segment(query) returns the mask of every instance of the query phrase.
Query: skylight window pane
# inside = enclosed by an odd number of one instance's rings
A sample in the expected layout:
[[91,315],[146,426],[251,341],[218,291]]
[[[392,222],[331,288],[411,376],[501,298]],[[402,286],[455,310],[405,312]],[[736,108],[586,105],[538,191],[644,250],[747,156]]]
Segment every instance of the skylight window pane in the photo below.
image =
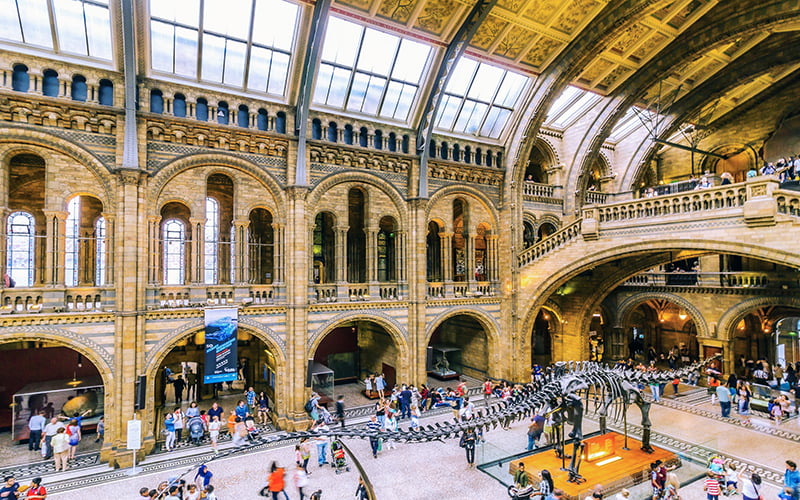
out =
[[458,132],[469,134],[475,134],[478,130],[480,126],[480,123],[488,107],[486,104],[473,101],[466,101],[463,106],[455,125],[454,130]]
[[58,37],[60,49],[64,51],[78,54],[87,55],[87,46],[83,12],[83,3],[72,0],[56,0],[54,4]]
[[506,71],[506,74],[495,99],[495,104],[511,108],[515,107],[521,93],[528,81],[527,77]]
[[362,27],[335,17],[331,17],[328,23],[327,30],[322,57],[324,61],[336,63],[352,67],[354,65],[363,28]]
[[418,84],[430,55],[430,47],[410,40],[404,39],[401,43],[400,49],[392,73],[392,78]]
[[[26,0],[17,2],[22,25],[23,36],[25,43],[46,47],[52,49],[52,37],[51,26],[48,16],[44,14],[48,12],[46,0]],[[81,19],[81,26],[84,24]]]
[[202,79],[221,83],[222,81],[224,60],[225,56],[225,39],[214,35],[204,34],[203,38],[202,69]]
[[170,72],[174,71],[173,64],[174,36],[174,26],[157,21],[151,21],[151,55],[152,67],[154,70]]
[[112,59],[112,46],[110,24],[109,12],[107,8],[89,4],[85,5],[86,26],[88,37],[89,55],[108,60]]
[[448,93],[463,96],[465,95],[478,65],[478,62],[467,58],[461,58],[458,62],[456,66],[445,90]]
[[248,81],[247,85],[249,89],[264,91],[267,89],[273,51],[262,47],[253,46],[251,51],[249,67]]
[[395,119],[407,120],[417,92],[418,88],[410,85],[404,84],[402,93],[395,112]]
[[270,93],[279,95],[283,95],[285,92],[286,85],[290,60],[290,55],[278,52],[274,52],[273,55],[272,66],[270,72],[269,86],[267,90]]
[[511,110],[496,107],[492,107],[482,128],[481,135],[496,139],[499,137],[511,114]]
[[200,14],[200,2],[196,0],[151,0],[150,7],[151,17],[162,19],[167,21],[176,22],[191,27],[198,27]]
[[289,51],[292,47],[297,23],[298,9],[296,5],[280,0],[258,0],[256,4],[254,19],[253,42],[270,46],[282,50]]
[[246,40],[249,34],[251,13],[252,0],[204,0],[204,7],[203,26],[204,32],[211,32],[242,40]]
[[333,74],[333,66],[326,64],[320,64],[316,79],[316,86],[313,101],[320,103],[326,103],[329,90],[332,82],[331,82]]
[[484,64],[481,64],[470,87],[467,97],[486,102],[491,102],[495,95],[504,73],[503,69]]
[[225,56],[225,61],[224,84],[240,86],[243,84],[245,60],[245,54],[247,47],[245,43],[227,40]]
[[363,73],[356,73],[352,83],[350,95],[348,100],[347,109],[350,111],[361,111],[363,106],[367,91],[369,80],[369,76]]
[[198,31],[177,27],[175,31],[175,73],[182,76],[194,78],[197,72],[197,53]]
[[401,97],[401,95],[403,88],[403,84],[398,82],[390,82],[387,88],[385,97],[384,98],[384,102],[379,115],[382,117],[394,118],[398,102]]
[[461,102],[460,98],[453,96],[445,95],[442,100],[440,107],[439,118],[436,127],[449,130],[452,129],[455,119],[457,115],[459,106]]
[[554,102],[549,112],[549,118],[554,119],[580,95],[583,91],[575,86],[568,86]]
[[371,76],[370,79],[366,97],[362,112],[374,115],[377,114],[378,107],[386,84],[386,79],[375,76]]
[[387,34],[371,29],[367,29],[365,33],[357,65],[358,69],[384,76],[388,76],[392,63],[392,59],[388,55],[394,55],[396,51],[399,41],[398,37]]
[[601,97],[590,92],[587,92],[570,106],[554,121],[554,125],[560,127],[565,127],[569,125],[580,116],[600,101]]
[[339,68],[334,68],[331,84],[327,99],[327,104],[333,106],[341,108],[344,104],[351,75],[351,71]]
[[0,16],[0,38],[21,42],[23,41],[18,16],[16,13],[16,4],[14,0],[0,0],[0,12],[6,13],[8,14]]

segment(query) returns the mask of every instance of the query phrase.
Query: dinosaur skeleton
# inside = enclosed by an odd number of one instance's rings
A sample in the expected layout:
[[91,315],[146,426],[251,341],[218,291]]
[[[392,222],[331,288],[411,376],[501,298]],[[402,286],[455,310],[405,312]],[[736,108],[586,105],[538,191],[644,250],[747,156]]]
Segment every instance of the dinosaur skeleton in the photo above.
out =
[[[264,436],[255,441],[252,447],[283,441],[327,435],[339,438],[384,439],[407,442],[426,442],[459,437],[468,428],[485,431],[501,426],[506,429],[511,423],[528,418],[534,412],[553,415],[556,451],[563,459],[567,458],[564,449],[566,443],[563,426],[568,423],[572,426],[568,436],[573,446],[570,465],[566,469],[570,474],[570,481],[583,482],[579,472],[583,435],[583,414],[588,404],[593,403],[599,417],[601,433],[607,431],[607,419],[611,410],[616,421],[621,414],[625,422],[625,437],[627,446],[627,407],[635,403],[641,411],[643,432],[641,449],[649,453],[653,451],[650,442],[651,423],[649,417],[650,404],[642,395],[639,384],[666,383],[677,377],[684,377],[722,356],[718,355],[680,369],[647,372],[621,367],[608,367],[596,362],[559,362],[538,389],[526,384],[520,394],[506,401],[497,402],[484,409],[478,409],[471,420],[451,423],[436,423],[415,429],[384,431],[361,428],[338,428],[326,431],[302,431],[282,432]],[[225,453],[215,458],[229,455]]]

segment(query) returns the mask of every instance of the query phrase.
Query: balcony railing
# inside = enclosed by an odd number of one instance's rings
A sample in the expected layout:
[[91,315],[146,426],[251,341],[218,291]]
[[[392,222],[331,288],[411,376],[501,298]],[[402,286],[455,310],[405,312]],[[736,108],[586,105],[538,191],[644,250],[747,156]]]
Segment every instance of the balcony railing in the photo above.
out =
[[456,282],[449,281],[445,282],[427,282],[426,297],[429,299],[471,299],[485,297],[492,297],[499,294],[499,289],[496,283],[485,281]]
[[623,285],[628,286],[688,286],[726,288],[770,288],[795,289],[800,288],[800,274],[757,272],[644,272],[630,277]]
[[45,312],[52,313],[71,312],[92,312],[113,310],[115,306],[115,299],[114,290],[112,286],[69,288],[55,289],[51,287],[36,286],[38,287],[31,287],[7,288],[0,291],[0,314],[23,314]]

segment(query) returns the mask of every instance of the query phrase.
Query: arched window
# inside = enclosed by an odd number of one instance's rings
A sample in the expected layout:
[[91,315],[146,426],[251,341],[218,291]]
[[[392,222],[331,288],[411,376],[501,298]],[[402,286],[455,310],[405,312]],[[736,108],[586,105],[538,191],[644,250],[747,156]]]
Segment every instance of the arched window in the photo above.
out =
[[394,218],[390,217],[383,217],[379,223],[379,231],[377,237],[378,282],[388,282],[396,280],[396,247],[395,243],[396,239]]
[[316,214],[313,238],[313,259],[314,263],[313,278],[313,283],[334,283],[336,278],[334,218],[330,213],[325,212]]
[[257,117],[257,126],[258,130],[264,131],[268,131],[268,112],[262,108],[258,110]]
[[196,102],[196,106],[195,115],[196,119],[202,121],[208,121],[208,101],[204,98],[198,98]]
[[43,72],[42,87],[42,92],[44,96],[54,97],[58,97],[59,93],[59,85],[58,76],[57,72],[51,69],[48,69]]
[[348,145],[352,145],[353,143],[353,126],[349,124],[345,125],[343,137],[344,141],[344,143]]
[[87,100],[87,89],[86,78],[81,75],[75,75],[72,80],[71,89],[71,94],[72,100],[84,102]]
[[476,231],[476,235],[474,239],[474,251],[473,276],[476,281],[488,281],[488,269],[490,260],[488,257],[487,235],[490,231],[489,227],[485,224],[479,224]]
[[475,155],[475,164],[478,165],[482,165],[482,149],[480,148],[476,148]]
[[104,286],[106,282],[106,222],[105,218],[101,216],[95,221],[95,240],[96,244],[95,265],[95,282],[96,286]]
[[465,281],[467,274],[466,240],[468,237],[467,230],[465,226],[467,222],[466,217],[466,205],[463,200],[457,198],[452,202],[453,212],[452,261],[452,273],[453,281]]
[[218,250],[219,234],[220,230],[219,211],[219,203],[214,198],[206,197],[206,218],[204,234],[204,284],[216,284],[218,279],[218,263],[219,259]]
[[405,155],[409,153],[410,143],[410,139],[408,135],[403,135],[402,140],[402,151]]
[[498,167],[502,167],[502,152],[498,151],[496,154],[495,159],[496,159],[495,164]]
[[249,128],[249,110],[248,106],[244,105],[241,105],[238,107],[237,120],[238,127]]
[[486,166],[489,167],[493,166],[493,155],[492,151],[488,150],[486,156]]
[[526,249],[533,245],[536,240],[536,234],[533,225],[527,221],[523,221],[523,247]]
[[23,64],[17,64],[13,66],[12,79],[12,90],[20,92],[28,92],[30,85],[30,79],[27,66]]
[[454,144],[452,151],[452,157],[453,161],[461,161],[461,154],[460,145],[458,144]]
[[113,94],[113,82],[107,79],[102,79],[99,81],[98,92],[98,101],[100,105],[109,106],[113,106],[114,97]]
[[256,208],[250,212],[248,232],[249,264],[248,271],[248,282],[255,284],[268,284],[274,281],[274,232],[272,226],[273,219],[270,212],[262,208]]
[[229,112],[228,103],[222,101],[218,103],[217,118],[217,122],[220,124],[227,125],[229,122]]
[[379,150],[383,149],[383,135],[381,130],[376,130],[374,134],[373,142],[374,144],[374,148]]
[[321,121],[318,119],[313,119],[312,122],[312,131],[311,138],[314,140],[322,140],[322,130]]
[[157,89],[153,89],[150,93],[150,112],[159,114],[163,113],[163,96],[162,91]]
[[465,146],[464,151],[464,162],[468,163],[472,163],[472,154],[471,147],[469,146]]
[[175,219],[168,219],[163,226],[163,242],[164,246],[163,253],[164,285],[184,285],[185,260],[185,251],[186,229],[182,221]]
[[7,258],[6,269],[8,274],[18,287],[29,287],[33,285],[34,278],[35,248],[35,224],[34,217],[28,212],[14,212],[8,217],[7,232]]
[[327,135],[327,140],[330,142],[338,142],[338,127],[336,122],[330,122],[328,126]]
[[366,127],[361,127],[359,130],[359,145],[362,147],[368,147],[368,131]]
[[435,158],[436,156],[436,145],[435,141],[431,140],[428,146],[429,151],[428,152],[430,158]]
[[449,148],[449,144],[446,142],[442,142],[440,146],[440,155],[441,159],[447,160],[448,158]]
[[286,132],[286,116],[285,112],[278,112],[276,116],[276,125],[275,123],[276,132],[283,134],[287,133]]
[[174,95],[173,102],[173,115],[176,117],[186,117],[186,97],[182,94],[178,93]]
[[397,150],[397,138],[395,133],[391,132],[388,137],[387,146],[388,150],[391,152],[396,152]]
[[80,236],[80,197],[76,196],[68,203],[68,216],[65,223],[66,228],[65,235],[65,285],[74,287],[78,285],[79,255],[81,239]]

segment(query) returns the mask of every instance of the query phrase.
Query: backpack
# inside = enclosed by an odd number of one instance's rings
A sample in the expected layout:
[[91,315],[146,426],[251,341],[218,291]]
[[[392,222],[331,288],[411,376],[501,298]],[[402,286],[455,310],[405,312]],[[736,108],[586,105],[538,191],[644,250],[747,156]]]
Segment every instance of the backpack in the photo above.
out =
[[310,414],[313,410],[314,407],[312,401],[310,400],[308,401],[307,401],[304,407],[304,410],[308,413]]

